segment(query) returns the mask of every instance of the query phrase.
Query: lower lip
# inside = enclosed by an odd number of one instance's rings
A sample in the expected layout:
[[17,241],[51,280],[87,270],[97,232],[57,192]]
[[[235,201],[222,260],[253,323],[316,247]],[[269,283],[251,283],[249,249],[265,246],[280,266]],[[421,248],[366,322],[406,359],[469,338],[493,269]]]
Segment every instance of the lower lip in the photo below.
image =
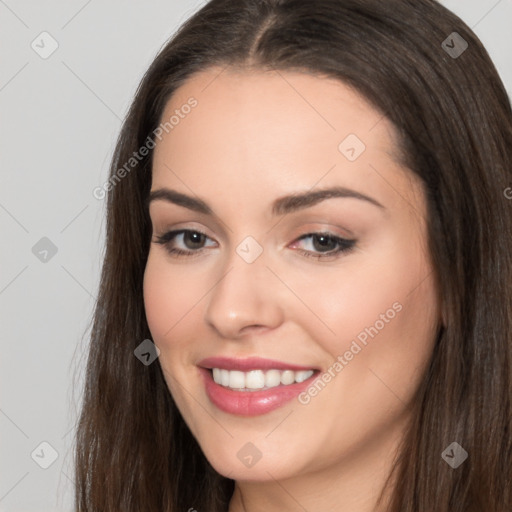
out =
[[216,407],[225,412],[236,415],[243,416],[255,416],[264,414],[279,408],[296,397],[309,386],[317,376],[317,371],[309,378],[301,383],[296,383],[284,386],[282,385],[265,390],[253,391],[236,391],[220,385],[214,382],[211,371],[200,367],[199,369],[203,377],[205,384],[206,392],[210,400]]

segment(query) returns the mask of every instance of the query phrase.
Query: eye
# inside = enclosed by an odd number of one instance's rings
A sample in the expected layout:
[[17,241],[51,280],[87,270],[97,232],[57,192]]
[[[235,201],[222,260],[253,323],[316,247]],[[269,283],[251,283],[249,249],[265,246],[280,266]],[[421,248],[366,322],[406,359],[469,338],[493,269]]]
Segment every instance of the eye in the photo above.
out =
[[[157,236],[155,242],[164,245],[167,251],[174,256],[190,256],[194,253],[198,253],[202,252],[203,247],[201,247],[205,240],[210,238],[205,233],[195,230],[182,229],[180,230],[170,231],[160,236]],[[180,239],[185,245],[185,249],[177,248],[172,245],[172,243]]]
[[[292,244],[292,247],[303,240],[311,239],[309,243],[304,245],[310,246],[309,250],[298,249],[298,252],[307,257],[319,259],[328,258],[335,258],[341,254],[348,252],[355,247],[356,240],[345,239],[327,232],[315,232],[303,235]],[[171,231],[156,237],[155,243],[162,244],[171,255],[178,257],[192,257],[201,253],[205,249],[204,244],[207,239],[212,240],[204,233],[197,230],[182,229]],[[185,248],[174,247],[179,240]]]
[[[304,256],[318,259],[329,258],[335,259],[343,253],[348,252],[355,248],[356,240],[346,239],[337,236],[327,232],[316,232],[301,236],[294,245],[302,240],[311,239],[309,243],[304,245],[310,246],[310,250],[297,249]],[[320,251],[315,253],[314,251]]]

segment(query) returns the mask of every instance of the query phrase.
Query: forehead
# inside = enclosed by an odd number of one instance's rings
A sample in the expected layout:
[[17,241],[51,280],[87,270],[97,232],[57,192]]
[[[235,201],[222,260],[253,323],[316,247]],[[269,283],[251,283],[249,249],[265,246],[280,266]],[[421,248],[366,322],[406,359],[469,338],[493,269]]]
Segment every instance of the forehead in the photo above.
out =
[[[240,193],[255,189],[288,192],[292,189],[309,189],[321,180],[321,185],[364,186],[365,192],[388,195],[394,192],[384,185],[380,173],[393,173],[393,180],[404,179],[403,170],[394,157],[396,153],[396,135],[392,124],[356,91],[340,81],[299,72],[269,71],[242,71],[229,68],[211,68],[193,76],[174,92],[162,115],[161,124],[173,118],[172,126],[156,144],[153,171],[153,187],[172,186],[183,189],[180,176],[197,194],[228,187]],[[195,101],[193,108],[185,107]]]
[[311,139],[314,135],[336,140],[349,130],[371,145],[379,144],[381,150],[391,150],[394,143],[394,131],[389,121],[375,109],[354,89],[341,81],[304,73],[284,71],[242,70],[215,67],[195,74],[173,93],[162,115],[162,122],[168,120],[187,103],[192,96],[198,104],[191,113],[190,118],[179,130],[177,125],[172,130],[177,137],[172,137],[177,141],[184,125],[192,125],[195,131],[202,127],[193,121],[200,115],[200,124],[205,128],[196,133],[211,132],[211,123],[215,123],[216,132],[222,129],[226,134],[253,135],[269,143],[275,140],[275,134],[288,139],[290,145],[305,138]]

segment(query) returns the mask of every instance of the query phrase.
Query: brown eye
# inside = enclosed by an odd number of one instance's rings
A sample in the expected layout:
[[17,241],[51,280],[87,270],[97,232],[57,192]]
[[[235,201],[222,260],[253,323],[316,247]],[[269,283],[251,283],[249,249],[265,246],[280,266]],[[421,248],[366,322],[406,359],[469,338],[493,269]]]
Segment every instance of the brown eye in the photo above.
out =
[[198,246],[200,246],[204,243],[206,236],[202,233],[194,231],[185,231],[183,234],[183,240],[188,249],[195,249],[202,248]]
[[[170,231],[160,236],[157,236],[155,243],[164,245],[169,253],[174,256],[191,256],[200,253],[204,249],[203,245],[208,237],[205,233],[195,230],[181,229],[183,230]],[[178,242],[183,248],[175,247]]]
[[334,258],[342,253],[351,251],[355,247],[356,241],[342,238],[329,233],[310,233],[300,237],[297,241],[298,242],[302,240],[311,239],[312,243],[306,244],[304,245],[309,245],[310,249],[305,251],[299,248],[299,252],[308,257],[312,257],[318,259],[332,257]]

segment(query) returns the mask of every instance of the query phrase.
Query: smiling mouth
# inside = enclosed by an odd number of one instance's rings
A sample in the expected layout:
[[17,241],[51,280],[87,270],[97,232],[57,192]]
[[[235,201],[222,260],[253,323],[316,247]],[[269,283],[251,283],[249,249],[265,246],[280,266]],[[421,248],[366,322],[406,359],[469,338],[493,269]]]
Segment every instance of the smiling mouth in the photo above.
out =
[[257,369],[248,371],[230,370],[219,368],[211,368],[209,370],[215,383],[228,389],[236,391],[244,391],[248,392],[261,390],[265,390],[277,387],[283,387],[303,382],[312,377],[319,370],[302,370],[298,371],[273,369],[263,370]]
[[212,405],[225,413],[243,417],[249,417],[263,415],[284,406],[295,398],[318,377],[321,369],[276,360],[258,357],[243,358],[223,357],[210,357],[199,362],[198,367],[199,372],[202,376],[206,394]]

